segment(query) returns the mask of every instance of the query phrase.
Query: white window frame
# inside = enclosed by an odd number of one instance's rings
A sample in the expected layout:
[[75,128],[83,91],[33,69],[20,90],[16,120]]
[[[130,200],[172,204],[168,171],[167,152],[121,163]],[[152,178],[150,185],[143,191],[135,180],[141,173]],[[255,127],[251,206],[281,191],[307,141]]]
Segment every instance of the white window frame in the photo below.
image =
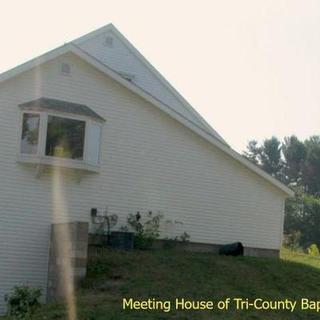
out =
[[102,133],[102,129],[103,127],[101,123],[92,119],[87,119],[86,122],[85,136],[84,153],[86,161],[87,163],[91,164],[91,162],[87,159],[89,159],[88,152],[88,147],[89,143],[88,136],[88,131],[87,129],[91,124],[98,125],[100,128],[99,142],[98,149],[98,159],[97,164],[100,165],[101,161],[101,149]]
[[[25,110],[20,113],[19,126],[18,146],[18,153],[20,153],[24,155],[33,157],[39,155],[39,148],[41,141],[41,114],[38,112],[32,110],[28,111]],[[30,154],[22,153],[21,150],[21,144],[23,125],[23,118],[25,113],[30,114],[34,114],[39,115],[39,125],[38,136],[38,140],[37,153],[35,154]]]
[[[47,165],[53,165],[70,168],[80,169],[90,171],[98,172],[101,164],[101,144],[103,124],[99,121],[94,120],[93,118],[61,112],[56,112],[48,110],[44,111],[32,110],[23,110],[20,112],[19,127],[19,131],[17,153],[18,162],[33,163]],[[83,158],[82,160],[76,159],[72,159],[45,155],[48,124],[48,116],[54,116],[74,120],[85,121],[85,132],[84,141]],[[40,117],[39,127],[38,146],[36,154],[27,154],[21,152],[21,143],[23,119],[25,113],[30,114],[38,114]],[[88,150],[88,129],[91,123],[100,126],[100,139],[98,147],[99,149],[99,154],[97,163],[89,163],[87,154]]]

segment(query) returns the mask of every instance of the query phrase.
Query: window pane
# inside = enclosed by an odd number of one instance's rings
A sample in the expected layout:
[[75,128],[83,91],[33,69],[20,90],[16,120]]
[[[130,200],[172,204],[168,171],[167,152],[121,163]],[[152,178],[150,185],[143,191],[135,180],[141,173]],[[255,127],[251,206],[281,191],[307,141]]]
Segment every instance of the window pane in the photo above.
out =
[[99,161],[100,144],[101,128],[98,124],[90,123],[87,129],[88,130],[87,137],[88,144],[87,145],[87,156],[88,162],[95,164],[97,164]]
[[85,132],[85,122],[77,120],[53,116],[48,116],[47,140],[46,141],[46,155],[73,159],[83,159],[84,142]]
[[25,113],[23,115],[22,133],[21,140],[21,153],[30,154],[36,154],[37,152],[39,133],[40,114]]

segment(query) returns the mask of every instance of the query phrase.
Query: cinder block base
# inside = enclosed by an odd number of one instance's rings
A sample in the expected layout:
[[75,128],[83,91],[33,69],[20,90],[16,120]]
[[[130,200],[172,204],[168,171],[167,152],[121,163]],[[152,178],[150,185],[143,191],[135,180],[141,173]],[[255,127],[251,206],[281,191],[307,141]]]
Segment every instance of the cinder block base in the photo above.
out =
[[[64,300],[70,287],[74,288],[79,280],[85,277],[87,265],[88,247],[88,231],[89,225],[85,222],[73,222],[67,223],[53,224],[51,228],[51,237],[49,258],[48,275],[47,301],[51,301]],[[67,281],[70,286],[66,286]]]

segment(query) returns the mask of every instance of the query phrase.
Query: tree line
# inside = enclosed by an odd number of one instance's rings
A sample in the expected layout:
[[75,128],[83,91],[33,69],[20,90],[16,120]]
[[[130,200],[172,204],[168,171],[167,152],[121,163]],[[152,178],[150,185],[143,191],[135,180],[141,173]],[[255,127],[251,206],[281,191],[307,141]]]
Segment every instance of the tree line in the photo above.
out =
[[306,248],[315,243],[320,248],[320,136],[312,136],[303,141],[299,140],[295,135],[285,137],[282,142],[276,137],[267,138],[261,143],[255,140],[251,140],[243,153],[243,156],[286,185],[295,191],[295,197],[287,199],[285,209],[285,221],[284,226],[285,238],[286,244],[296,248],[299,247]]

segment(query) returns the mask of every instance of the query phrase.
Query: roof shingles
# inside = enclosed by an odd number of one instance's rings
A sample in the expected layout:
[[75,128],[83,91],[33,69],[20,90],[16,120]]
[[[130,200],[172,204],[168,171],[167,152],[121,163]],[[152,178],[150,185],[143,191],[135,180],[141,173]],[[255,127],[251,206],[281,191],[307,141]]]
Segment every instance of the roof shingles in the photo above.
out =
[[24,103],[20,104],[19,107],[26,110],[50,110],[67,113],[90,117],[102,121],[106,120],[103,118],[86,105],[65,101],[43,97],[41,98]]

